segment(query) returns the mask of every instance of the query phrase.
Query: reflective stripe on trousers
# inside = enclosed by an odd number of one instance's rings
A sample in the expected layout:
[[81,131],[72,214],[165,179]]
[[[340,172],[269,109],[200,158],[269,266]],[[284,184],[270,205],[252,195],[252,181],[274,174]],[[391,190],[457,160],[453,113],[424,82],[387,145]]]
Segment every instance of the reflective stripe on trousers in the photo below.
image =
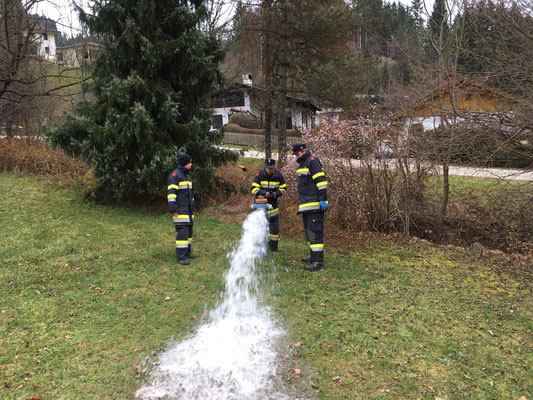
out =
[[268,219],[269,227],[269,236],[268,245],[271,250],[276,249],[278,248],[279,234],[279,215],[276,215]]
[[324,262],[324,212],[309,212],[307,213],[302,213],[302,216],[305,234],[310,247],[310,257],[312,261]]
[[187,255],[192,252],[192,246],[191,248],[193,233],[193,225],[175,225],[176,233],[176,257],[178,261],[187,259]]

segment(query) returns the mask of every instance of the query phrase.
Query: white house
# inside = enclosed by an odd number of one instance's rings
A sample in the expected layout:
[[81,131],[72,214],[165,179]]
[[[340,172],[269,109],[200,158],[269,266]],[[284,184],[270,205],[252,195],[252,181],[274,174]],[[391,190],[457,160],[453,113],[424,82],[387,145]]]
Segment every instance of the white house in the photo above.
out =
[[[261,109],[262,100],[266,94],[266,90],[252,85],[249,75],[245,75],[246,79],[243,79],[243,83],[236,83],[227,88],[216,93],[212,97],[213,119],[213,123],[212,127],[216,129],[229,123],[230,116],[236,112],[246,112],[254,116],[259,120],[263,119],[264,110]],[[287,96],[287,129],[309,129],[316,125],[315,117],[319,108],[309,101],[296,98],[291,96]]]
[[57,48],[57,61],[60,63],[70,67],[78,67],[84,62],[91,63],[95,60],[98,55],[102,50],[102,46],[100,44],[92,42],[85,43],[80,43],[72,45]]
[[43,16],[33,15],[31,17],[31,32],[32,52],[37,56],[48,61],[56,61],[56,38],[59,33],[55,21],[49,19]]

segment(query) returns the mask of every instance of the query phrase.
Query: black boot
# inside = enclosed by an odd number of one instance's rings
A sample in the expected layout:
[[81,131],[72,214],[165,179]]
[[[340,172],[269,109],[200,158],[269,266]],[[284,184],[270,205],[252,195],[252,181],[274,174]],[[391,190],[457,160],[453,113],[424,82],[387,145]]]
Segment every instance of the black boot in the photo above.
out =
[[302,262],[309,263],[312,261],[310,257],[305,257],[301,259]]
[[316,271],[324,269],[324,267],[325,267],[323,262],[315,261],[310,264],[304,267],[305,270],[310,271]]
[[178,260],[178,263],[181,265],[190,265],[190,262],[186,259],[184,260]]
[[188,259],[193,259],[198,257],[197,255],[192,253],[188,253],[187,256]]

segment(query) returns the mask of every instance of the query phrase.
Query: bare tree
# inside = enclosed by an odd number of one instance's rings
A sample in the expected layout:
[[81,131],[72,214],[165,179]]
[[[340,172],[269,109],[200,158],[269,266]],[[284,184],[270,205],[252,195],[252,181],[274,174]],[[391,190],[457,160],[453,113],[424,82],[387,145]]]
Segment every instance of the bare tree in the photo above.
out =
[[44,43],[54,41],[57,33],[56,21],[32,13],[47,2],[40,0],[0,0],[0,123],[9,135],[15,134],[13,127],[24,126],[25,134],[34,133],[36,125],[44,123],[55,114],[57,114],[58,99],[74,95],[72,87],[79,87],[80,79],[78,75],[79,70],[61,66],[55,63],[54,46],[46,47]]

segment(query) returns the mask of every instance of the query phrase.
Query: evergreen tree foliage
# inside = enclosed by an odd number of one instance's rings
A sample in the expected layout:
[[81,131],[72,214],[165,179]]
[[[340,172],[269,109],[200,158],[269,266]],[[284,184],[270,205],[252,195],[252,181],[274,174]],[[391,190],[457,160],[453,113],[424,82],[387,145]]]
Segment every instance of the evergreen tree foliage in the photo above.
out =
[[192,156],[196,192],[199,199],[214,183],[214,168],[223,162],[236,157],[231,153],[216,149],[213,145],[222,142],[221,133],[214,134],[209,132],[211,112],[203,107],[211,90],[223,80],[217,66],[224,58],[218,40],[207,36],[198,28],[207,15],[201,1],[173,0],[111,0],[95,4],[92,16],[81,12],[81,18],[88,26],[92,34],[102,38],[104,49],[95,63],[90,87],[92,100],[78,102],[73,115],[67,115],[64,124],[47,131],[53,145],[62,147],[68,154],[85,157],[92,165],[103,190],[111,192],[117,200],[165,192],[167,175],[177,166],[177,157],[180,152],[186,152]]
[[448,23],[448,13],[447,0],[435,0],[430,18],[428,22],[429,39],[428,48],[428,55],[430,59],[435,59],[444,53],[448,44],[447,42],[450,29]]
[[533,62],[531,58],[533,54],[533,17],[521,11],[516,3],[505,4],[482,0],[467,7],[462,16],[464,20],[464,33],[459,54],[458,67],[461,72],[465,74],[484,77],[489,85],[521,97],[531,97],[531,88],[533,88]]
[[369,79],[369,72],[374,64],[375,60],[358,53],[351,52],[347,44],[353,40],[353,33],[352,29],[354,15],[343,0],[330,0],[318,2],[311,0],[293,0],[288,7],[289,54],[289,60],[291,72],[291,77],[290,89],[294,92],[301,91],[325,104],[349,107],[353,103],[355,94],[360,94],[367,84]]
[[422,15],[423,11],[423,5],[422,0],[412,0],[410,9],[410,13],[413,21],[414,27],[418,30],[422,30],[424,24]]

